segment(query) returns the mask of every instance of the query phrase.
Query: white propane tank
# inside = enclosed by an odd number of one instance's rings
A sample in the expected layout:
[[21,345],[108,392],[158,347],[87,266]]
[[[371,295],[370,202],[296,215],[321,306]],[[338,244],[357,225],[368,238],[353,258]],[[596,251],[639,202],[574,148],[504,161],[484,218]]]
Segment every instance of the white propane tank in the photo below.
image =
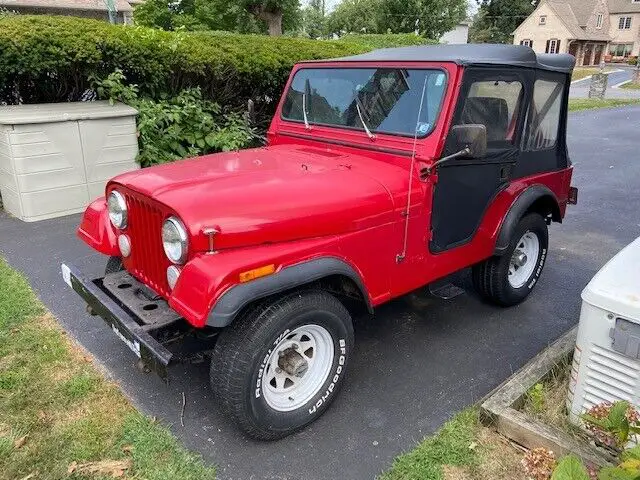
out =
[[597,273],[583,291],[581,313],[573,362],[567,403],[572,423],[580,424],[579,416],[594,405],[604,402],[613,402],[625,399],[640,408],[640,237],[615,256]]

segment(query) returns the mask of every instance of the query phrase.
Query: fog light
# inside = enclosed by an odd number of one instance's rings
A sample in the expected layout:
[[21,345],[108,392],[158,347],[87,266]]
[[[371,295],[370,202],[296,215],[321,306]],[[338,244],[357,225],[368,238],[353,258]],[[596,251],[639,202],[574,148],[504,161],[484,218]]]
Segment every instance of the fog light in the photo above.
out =
[[181,272],[179,268],[175,266],[171,266],[167,268],[167,282],[169,286],[170,290],[174,288],[177,282]]
[[130,240],[128,236],[123,234],[118,237],[118,244],[120,252],[123,257],[128,257],[131,253],[131,245]]

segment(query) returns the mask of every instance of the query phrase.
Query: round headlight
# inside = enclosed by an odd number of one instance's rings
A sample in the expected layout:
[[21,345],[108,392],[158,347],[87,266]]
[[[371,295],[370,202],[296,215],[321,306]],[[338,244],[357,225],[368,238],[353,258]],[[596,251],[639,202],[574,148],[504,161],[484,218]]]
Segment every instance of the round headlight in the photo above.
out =
[[181,264],[186,260],[187,254],[187,233],[185,228],[181,221],[175,217],[169,217],[164,223],[162,229],[162,240],[165,253],[171,262]]
[[108,200],[108,208],[110,221],[117,229],[124,229],[127,224],[127,205],[124,196],[115,190],[110,193]]

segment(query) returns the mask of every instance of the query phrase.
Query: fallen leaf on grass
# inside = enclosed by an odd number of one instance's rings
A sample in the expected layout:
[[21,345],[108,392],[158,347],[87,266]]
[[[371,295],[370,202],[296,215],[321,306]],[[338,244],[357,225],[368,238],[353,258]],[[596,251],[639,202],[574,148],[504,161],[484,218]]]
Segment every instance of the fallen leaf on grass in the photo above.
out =
[[18,449],[24,446],[26,442],[28,435],[25,435],[15,440],[14,444],[14,448]]
[[125,453],[130,454],[133,450],[133,445],[126,445],[122,447],[122,451]]
[[68,468],[68,473],[90,474],[109,475],[115,478],[122,477],[126,471],[132,467],[132,463],[130,459],[126,459],[124,460],[106,460],[94,462],[90,462],[79,464],[75,461],[70,464]]

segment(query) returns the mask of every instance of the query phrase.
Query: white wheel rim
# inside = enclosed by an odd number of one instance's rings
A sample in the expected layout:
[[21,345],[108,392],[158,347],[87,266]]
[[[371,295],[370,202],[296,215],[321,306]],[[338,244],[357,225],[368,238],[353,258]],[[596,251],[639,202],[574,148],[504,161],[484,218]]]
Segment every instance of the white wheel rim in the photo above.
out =
[[[262,377],[262,389],[266,403],[275,410],[283,412],[296,410],[309,402],[319,391],[329,376],[333,362],[334,354],[334,344],[330,333],[323,327],[316,325],[304,325],[287,334],[276,346],[272,351],[265,365],[265,372]],[[293,365],[299,368],[292,369]]]
[[532,232],[526,232],[520,239],[517,244],[510,261],[508,276],[509,284],[514,288],[520,288],[526,284],[530,279],[536,267],[540,249],[540,243],[538,237]]

